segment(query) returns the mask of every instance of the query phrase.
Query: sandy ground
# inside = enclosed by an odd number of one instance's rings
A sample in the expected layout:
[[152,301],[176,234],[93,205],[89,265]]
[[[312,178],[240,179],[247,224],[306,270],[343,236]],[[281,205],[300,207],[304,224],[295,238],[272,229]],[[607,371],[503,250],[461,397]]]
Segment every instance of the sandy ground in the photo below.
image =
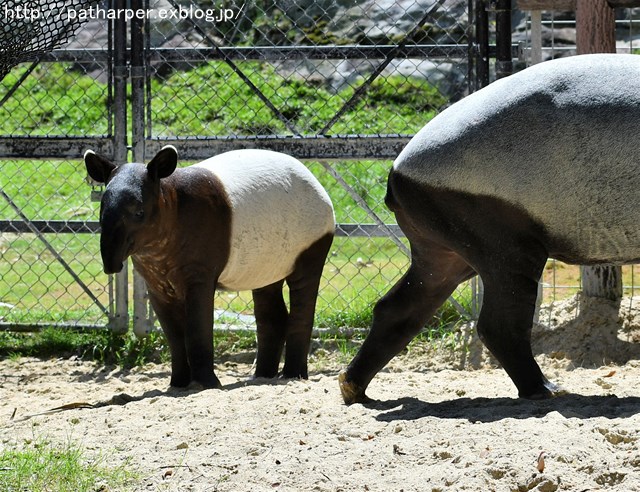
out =
[[[606,303],[587,304],[578,298],[562,303],[546,316],[546,325],[534,329],[534,347],[546,375],[573,393],[545,402],[521,401],[506,374],[496,366],[467,326],[439,344],[413,345],[374,379],[367,394],[375,400],[371,404],[344,406],[338,391],[337,372],[345,364],[338,355],[319,350],[311,357],[313,373],[308,381],[247,381],[252,369],[243,353],[219,363],[216,370],[226,389],[197,392],[168,389],[169,367],[154,364],[128,371],[81,361],[20,359],[0,361],[0,447],[16,449],[35,439],[80,445],[88,456],[100,456],[104,464],[116,466],[126,461],[142,478],[128,490],[193,491],[458,491],[542,491],[640,490],[640,344],[633,343],[640,335],[640,297],[619,307]],[[83,402],[95,406],[41,414],[58,406]]]

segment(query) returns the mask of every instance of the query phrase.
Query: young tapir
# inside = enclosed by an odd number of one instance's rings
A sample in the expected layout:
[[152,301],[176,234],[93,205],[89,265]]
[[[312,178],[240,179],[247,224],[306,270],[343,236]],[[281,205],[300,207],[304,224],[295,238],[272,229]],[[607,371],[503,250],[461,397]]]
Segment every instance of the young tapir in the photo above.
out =
[[[213,370],[213,298],[216,289],[252,290],[257,328],[258,348],[255,377],[273,377],[277,375],[282,352],[286,344],[282,376],[290,378],[306,378],[309,345],[320,278],[335,229],[333,206],[326,192],[307,168],[291,156],[264,150],[240,150],[221,154],[189,167],[176,169],[178,156],[175,147],[165,146],[146,166],[138,163],[116,165],[89,150],[84,158],[88,175],[97,182],[106,183],[100,211],[101,236],[100,245],[104,271],[109,274],[119,272],[128,256],[146,281],[150,300],[168,341],[172,362],[171,386],[183,387],[195,383],[207,388],[219,387],[220,383]],[[289,313],[284,301],[282,290],[285,280],[290,290]]]
[[585,55],[543,63],[496,82],[451,106],[428,123],[409,143],[397,158],[389,175],[386,202],[410,242],[412,255],[410,269],[375,307],[372,328],[356,357],[339,377],[344,401],[350,403],[366,400],[365,391],[375,374],[406,346],[459,284],[479,273],[484,285],[484,301],[476,327],[481,339],[511,377],[522,397],[534,399],[551,397],[560,390],[544,377],[532,354],[530,339],[538,282],[548,257],[576,264],[626,264],[640,262],[640,55]]

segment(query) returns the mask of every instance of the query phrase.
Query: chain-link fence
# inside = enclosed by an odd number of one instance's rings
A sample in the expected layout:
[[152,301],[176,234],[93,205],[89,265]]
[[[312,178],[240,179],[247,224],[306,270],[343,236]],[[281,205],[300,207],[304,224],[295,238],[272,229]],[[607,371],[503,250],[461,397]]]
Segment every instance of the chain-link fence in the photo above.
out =
[[[469,92],[469,14],[467,1],[439,1],[351,2],[292,0],[284,2],[262,1],[235,5],[199,2],[200,14],[173,0],[154,3],[155,9],[178,12],[177,19],[145,22],[148,43],[141,61],[145,78],[144,127],[147,155],[166,143],[173,143],[186,157],[200,159],[226,149],[250,146],[270,148],[302,157],[327,189],[335,205],[340,230],[326,266],[317,307],[318,326],[367,326],[372,304],[407,270],[408,251],[396,228],[385,225],[395,222],[382,202],[390,163],[408,139],[444,106]],[[251,313],[250,293],[219,293],[216,305],[227,320],[228,313]],[[207,13],[221,21],[206,21]]]
[[[407,247],[383,202],[386,178],[392,160],[415,132],[446,105],[470,92],[474,59],[470,4],[467,0],[415,0],[342,2],[335,0],[254,1],[242,3],[159,0],[126,2],[116,0],[50,6],[48,12],[38,2],[8,2],[0,14],[5,22],[22,17],[26,25],[45,24],[33,13],[67,21],[54,29],[62,39],[82,23],[62,49],[33,51],[30,62],[18,65],[3,78],[0,88],[0,154],[4,157],[0,179],[0,322],[13,328],[43,324],[103,325],[108,321],[124,322],[130,313],[138,323],[147,316],[144,309],[133,313],[134,282],[131,273],[115,282],[100,272],[96,197],[100,190],[90,190],[80,156],[89,147],[119,161],[148,159],[167,142],[176,145],[186,164],[232,148],[259,147],[276,149],[302,158],[331,194],[340,228],[324,273],[317,313],[317,326],[366,326],[372,305],[400,276],[408,264]],[[219,323],[252,325],[250,293],[218,292],[215,303]],[[470,309],[471,295],[459,303]],[[115,303],[120,295],[125,311]]]
[[[94,220],[96,206],[88,201],[89,191],[79,161],[64,160],[73,139],[78,139],[78,147],[112,133],[112,120],[108,103],[111,92],[110,85],[102,82],[108,78],[106,68],[88,74],[98,66],[72,62],[53,63],[60,52],[51,53],[52,49],[72,39],[80,47],[74,33],[84,22],[76,15],[84,8],[96,3],[82,0],[45,2],[39,0],[27,2],[10,0],[0,5],[0,126],[0,197],[0,323],[12,329],[30,329],[35,325],[104,326],[112,316],[110,283],[95,259],[99,247]],[[33,148],[41,148],[41,156],[52,160],[32,160]],[[96,33],[103,31],[106,39],[107,26],[102,23]],[[39,145],[48,139],[48,145]]]
[[[35,50],[28,61],[12,69],[0,83],[0,323],[13,328],[49,324],[127,327],[130,317],[144,328],[149,320],[142,286],[129,271],[111,280],[101,272],[97,234],[98,190],[87,185],[81,155],[89,147],[119,162],[148,160],[166,143],[177,147],[185,165],[227,150],[248,147],[270,148],[302,158],[328,191],[335,205],[339,229],[325,269],[315,323],[320,327],[367,326],[372,304],[398,279],[408,265],[407,245],[383,202],[386,179],[392,161],[413,134],[444,107],[487,82],[492,33],[491,13],[477,9],[490,3],[470,0],[303,0],[234,2],[174,0],[120,0],[79,2],[34,2],[44,13],[44,4],[56,4],[50,15],[67,21],[57,30],[70,38],[60,50]],[[218,325],[252,325],[251,293],[219,292],[215,301]],[[453,305],[461,312],[474,314],[479,302],[478,285],[470,282],[454,295]],[[16,6],[30,3],[17,0],[3,3],[0,19],[18,19]],[[526,53],[526,40],[515,40],[512,53]],[[8,39],[0,38],[0,53],[8,53]],[[42,19],[23,19],[26,25],[40,25]]]

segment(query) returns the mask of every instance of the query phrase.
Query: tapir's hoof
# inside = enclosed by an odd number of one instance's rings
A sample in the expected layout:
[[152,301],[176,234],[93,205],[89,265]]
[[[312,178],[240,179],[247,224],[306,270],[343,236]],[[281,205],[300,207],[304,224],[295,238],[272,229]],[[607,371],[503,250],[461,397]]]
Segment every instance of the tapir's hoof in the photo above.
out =
[[278,375],[278,379],[285,380],[308,380],[308,376],[302,375],[287,375],[283,373],[283,374]]
[[347,381],[347,375],[346,371],[341,371],[338,376],[338,379],[341,392],[345,404],[350,405],[356,403],[363,403],[369,401],[369,399],[365,394],[365,389],[352,382]]
[[307,369],[298,370],[292,371],[288,370],[285,368],[279,376],[282,379],[295,379],[308,380],[308,373]]
[[170,382],[170,387],[181,389],[187,388],[190,384],[191,380],[189,376],[178,376],[172,375]]
[[222,385],[218,378],[214,374],[209,377],[205,378],[200,378],[196,380],[191,381],[187,388],[190,390],[222,389]]
[[519,397],[528,399],[533,400],[541,400],[550,399],[559,396],[565,395],[569,393],[567,390],[560,386],[555,384],[548,381],[545,381],[542,385],[534,390],[525,392],[521,391],[519,393]]

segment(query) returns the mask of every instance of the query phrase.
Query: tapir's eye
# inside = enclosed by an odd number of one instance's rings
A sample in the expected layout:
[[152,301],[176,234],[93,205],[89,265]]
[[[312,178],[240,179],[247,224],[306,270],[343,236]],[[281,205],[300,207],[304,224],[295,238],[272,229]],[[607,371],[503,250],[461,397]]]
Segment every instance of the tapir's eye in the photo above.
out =
[[144,210],[142,209],[138,209],[134,214],[134,218],[140,220],[144,218]]

